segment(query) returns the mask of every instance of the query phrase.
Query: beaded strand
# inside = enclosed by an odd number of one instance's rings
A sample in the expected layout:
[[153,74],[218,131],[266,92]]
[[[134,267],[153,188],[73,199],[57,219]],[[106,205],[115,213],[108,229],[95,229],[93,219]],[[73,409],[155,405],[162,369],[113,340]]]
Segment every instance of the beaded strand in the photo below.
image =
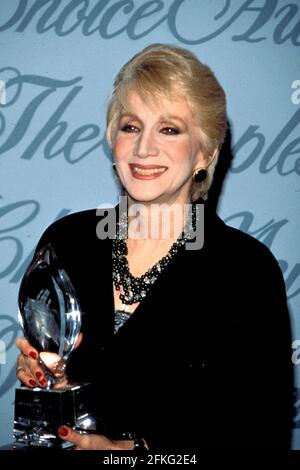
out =
[[154,283],[162,272],[176,255],[180,249],[182,249],[190,238],[198,218],[198,213],[193,205],[192,214],[187,223],[184,231],[172,245],[168,253],[162,258],[145,273],[140,277],[134,277],[130,272],[127,257],[128,253],[127,244],[122,235],[124,232],[124,221],[120,222],[116,236],[113,240],[112,255],[113,253],[112,274],[113,281],[117,291],[124,290],[120,295],[120,299],[123,304],[130,305],[134,303],[139,302],[144,299]]

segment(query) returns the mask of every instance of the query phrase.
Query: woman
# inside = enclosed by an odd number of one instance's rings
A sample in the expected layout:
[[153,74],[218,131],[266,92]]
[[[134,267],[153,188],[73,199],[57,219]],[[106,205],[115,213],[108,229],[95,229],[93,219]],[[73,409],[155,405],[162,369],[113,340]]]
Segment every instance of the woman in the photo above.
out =
[[[131,59],[118,73],[107,115],[107,139],[112,149],[117,173],[128,199],[128,240],[99,237],[99,216],[92,210],[71,215],[56,222],[47,229],[39,243],[38,248],[50,241],[69,274],[79,297],[83,312],[82,340],[71,358],[68,374],[71,380],[93,381],[96,385],[97,414],[123,431],[134,431],[137,437],[124,433],[122,438],[101,435],[83,436],[67,427],[59,428],[60,437],[72,442],[80,449],[132,449],[142,443],[150,449],[249,448],[288,448],[290,443],[292,383],[289,318],[282,275],[275,259],[266,247],[251,237],[225,225],[204,203],[211,183],[218,155],[226,133],[226,109],[224,92],[211,70],[187,50],[159,44],[148,47]],[[18,360],[18,377],[26,386],[45,385],[45,377],[36,360],[38,354],[24,338],[17,341],[21,353]],[[188,243],[190,229],[196,237],[204,235],[204,245],[193,249],[193,243]],[[197,208],[204,208],[204,223]],[[119,213],[119,230],[125,223]],[[187,210],[192,202],[193,211]]]

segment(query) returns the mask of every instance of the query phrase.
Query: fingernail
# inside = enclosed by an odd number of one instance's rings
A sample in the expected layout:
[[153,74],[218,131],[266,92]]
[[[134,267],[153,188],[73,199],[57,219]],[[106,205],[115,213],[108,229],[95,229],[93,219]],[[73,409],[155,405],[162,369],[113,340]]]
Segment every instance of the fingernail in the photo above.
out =
[[37,385],[37,383],[32,379],[29,380],[29,385],[33,387]]
[[41,380],[43,376],[42,372],[38,372],[40,371],[36,372],[36,378],[40,381]]
[[43,380],[40,380],[40,384],[43,386],[44,386],[48,383],[47,382],[44,378]]
[[30,357],[34,359],[37,359],[37,354],[33,351],[32,350],[29,354]]
[[63,437],[66,437],[68,435],[69,431],[65,426],[60,426],[58,430],[58,434]]

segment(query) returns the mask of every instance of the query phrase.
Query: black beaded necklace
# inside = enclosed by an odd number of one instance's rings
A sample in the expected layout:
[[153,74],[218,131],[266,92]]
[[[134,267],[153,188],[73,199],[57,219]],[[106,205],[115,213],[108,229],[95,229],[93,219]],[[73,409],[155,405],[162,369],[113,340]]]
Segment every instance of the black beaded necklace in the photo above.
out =
[[193,209],[187,221],[185,228],[180,236],[172,245],[168,253],[146,272],[140,277],[134,277],[130,272],[127,257],[128,251],[126,242],[120,233],[124,231],[124,221],[120,222],[118,228],[116,237],[113,241],[112,250],[113,259],[112,266],[112,276],[115,287],[117,291],[124,290],[120,295],[120,299],[123,304],[130,305],[134,303],[139,302],[146,297],[152,286],[162,272],[174,257],[185,245],[187,241],[191,238],[191,234],[195,231],[195,225],[198,218],[198,212],[193,204]]

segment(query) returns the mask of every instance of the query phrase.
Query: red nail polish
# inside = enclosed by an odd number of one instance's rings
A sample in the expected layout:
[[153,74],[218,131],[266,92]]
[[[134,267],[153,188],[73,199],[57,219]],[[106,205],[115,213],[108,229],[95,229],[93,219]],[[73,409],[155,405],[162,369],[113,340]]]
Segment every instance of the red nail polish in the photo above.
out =
[[68,435],[69,431],[65,426],[60,426],[58,430],[58,434],[63,437],[66,437]]
[[40,381],[41,380],[43,376],[42,372],[38,371],[37,373],[36,371],[36,378]]
[[47,382],[44,378],[43,380],[40,380],[40,384],[43,386],[44,386],[48,383]]
[[37,354],[33,351],[32,350],[29,354],[30,357],[34,359],[37,359]]
[[37,385],[37,383],[32,379],[29,380],[29,385],[33,387]]

